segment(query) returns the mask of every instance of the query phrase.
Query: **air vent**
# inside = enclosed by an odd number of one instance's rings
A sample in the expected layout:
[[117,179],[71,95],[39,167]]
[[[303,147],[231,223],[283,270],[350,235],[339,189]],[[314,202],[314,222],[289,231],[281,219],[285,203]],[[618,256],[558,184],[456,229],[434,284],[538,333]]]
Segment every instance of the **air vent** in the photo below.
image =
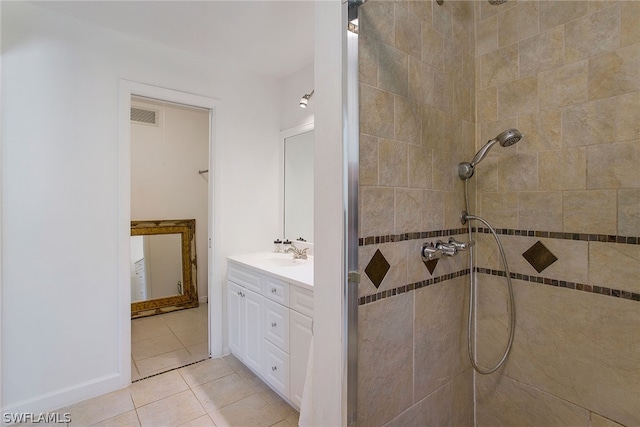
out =
[[130,114],[130,120],[134,122],[155,125],[157,125],[157,118],[158,112],[153,110],[144,109],[140,108],[132,107]]

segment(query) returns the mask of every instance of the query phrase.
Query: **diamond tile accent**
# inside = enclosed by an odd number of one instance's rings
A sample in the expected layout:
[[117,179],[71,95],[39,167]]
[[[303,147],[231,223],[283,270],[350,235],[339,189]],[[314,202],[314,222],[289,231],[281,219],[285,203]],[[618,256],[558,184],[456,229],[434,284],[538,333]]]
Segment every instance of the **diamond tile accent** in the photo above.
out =
[[433,273],[436,267],[439,260],[440,259],[435,259],[433,260],[427,261],[423,261],[426,267],[430,273],[431,274],[433,275]]
[[386,275],[390,268],[390,265],[379,249],[378,248],[369,263],[365,269],[365,272],[372,282],[378,288]]
[[538,241],[526,251],[522,255],[533,267],[539,273],[546,269],[558,259],[555,255],[544,246],[541,241]]

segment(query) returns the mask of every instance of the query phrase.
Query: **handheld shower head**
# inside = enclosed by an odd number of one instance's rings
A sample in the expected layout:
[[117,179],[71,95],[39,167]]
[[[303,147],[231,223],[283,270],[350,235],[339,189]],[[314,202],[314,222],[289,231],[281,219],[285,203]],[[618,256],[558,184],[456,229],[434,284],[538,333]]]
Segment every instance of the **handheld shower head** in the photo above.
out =
[[508,129],[486,143],[476,154],[470,163],[464,162],[459,164],[458,170],[459,176],[463,181],[469,178],[473,175],[475,166],[484,159],[491,148],[497,143],[503,147],[508,147],[520,141],[525,135],[517,129]]

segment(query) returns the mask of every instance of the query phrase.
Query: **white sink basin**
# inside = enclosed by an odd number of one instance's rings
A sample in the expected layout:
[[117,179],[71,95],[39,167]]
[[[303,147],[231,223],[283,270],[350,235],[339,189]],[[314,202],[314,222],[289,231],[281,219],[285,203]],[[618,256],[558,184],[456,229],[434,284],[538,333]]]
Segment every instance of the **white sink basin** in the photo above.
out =
[[261,252],[263,253],[255,253],[233,256],[228,259],[265,271],[269,272],[283,279],[310,286],[313,286],[313,257],[311,256],[306,259],[294,259],[293,254],[288,253]]

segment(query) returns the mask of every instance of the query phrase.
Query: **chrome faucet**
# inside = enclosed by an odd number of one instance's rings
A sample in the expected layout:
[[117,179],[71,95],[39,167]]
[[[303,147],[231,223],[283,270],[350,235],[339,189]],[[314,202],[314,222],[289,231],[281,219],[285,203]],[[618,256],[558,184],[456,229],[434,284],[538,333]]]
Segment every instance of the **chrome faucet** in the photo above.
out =
[[307,259],[307,252],[308,248],[306,248],[300,249],[295,246],[293,244],[283,252],[288,253],[292,253],[293,255],[293,259]]

